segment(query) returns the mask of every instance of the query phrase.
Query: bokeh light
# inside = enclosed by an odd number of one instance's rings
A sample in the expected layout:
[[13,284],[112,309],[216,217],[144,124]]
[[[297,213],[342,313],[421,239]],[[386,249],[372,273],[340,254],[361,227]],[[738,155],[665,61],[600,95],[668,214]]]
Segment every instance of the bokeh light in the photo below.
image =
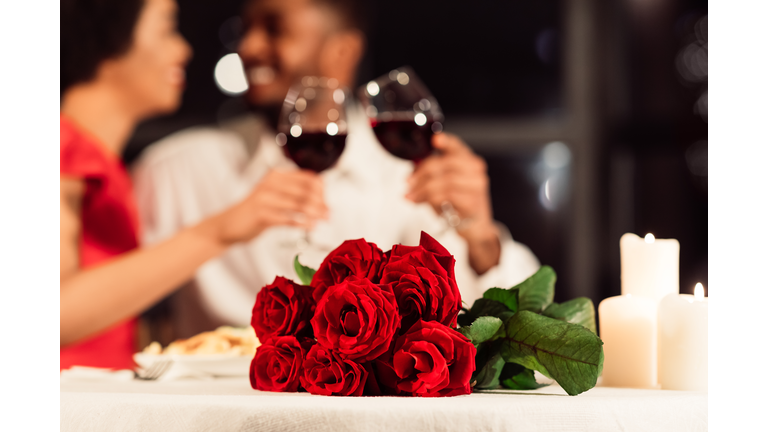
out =
[[332,96],[334,101],[338,104],[343,104],[345,100],[345,94],[343,90],[341,89],[335,89]]
[[302,112],[306,109],[307,105],[307,103],[306,99],[299,97],[296,101],[294,106],[295,106],[296,111],[301,112]]
[[691,145],[686,151],[685,155],[686,163],[691,173],[697,176],[705,177],[708,176],[708,140],[700,140]]
[[551,169],[559,169],[569,165],[571,158],[571,153],[567,146],[563,142],[555,141],[557,142],[552,142],[546,145],[542,151],[542,159],[546,166]]
[[366,89],[369,94],[369,95],[374,96],[378,95],[380,91],[380,88],[376,82],[372,81],[367,84]]
[[278,133],[276,136],[276,143],[280,146],[284,146],[287,142],[287,138],[285,134],[283,133]]
[[244,27],[243,22],[241,17],[236,15],[229,18],[222,23],[219,28],[219,39],[223,46],[229,50],[234,51],[237,49],[241,36],[242,38]]
[[699,94],[693,107],[693,112],[699,115],[704,122],[708,122],[708,18],[705,14],[695,24],[691,33],[687,35],[686,44],[678,53],[675,62],[676,69],[686,86],[693,89]]
[[533,168],[532,173],[533,180],[539,185],[539,202],[547,211],[555,211],[567,200],[569,192],[570,167],[572,156],[571,150],[565,143],[558,141],[553,141],[543,146],[540,155],[540,162]]
[[557,33],[555,29],[551,28],[548,28],[541,31],[537,36],[535,42],[535,47],[537,56],[543,63],[548,64],[553,63],[556,59],[557,52],[556,48],[557,40]]
[[676,63],[677,69],[680,74],[685,80],[693,83],[706,81],[708,76],[708,46],[707,42],[696,41],[689,44],[678,54]]
[[214,80],[219,89],[224,93],[231,96],[242,94],[248,89],[248,84],[240,57],[235,53],[231,53],[222,57],[217,63],[214,70]]
[[694,107],[694,112],[700,115],[705,122],[708,122],[708,91],[706,88],[699,97]]
[[553,201],[552,190],[552,180],[551,178],[542,183],[539,189],[539,201],[542,206],[547,210],[552,211],[556,210],[556,204],[554,199]]

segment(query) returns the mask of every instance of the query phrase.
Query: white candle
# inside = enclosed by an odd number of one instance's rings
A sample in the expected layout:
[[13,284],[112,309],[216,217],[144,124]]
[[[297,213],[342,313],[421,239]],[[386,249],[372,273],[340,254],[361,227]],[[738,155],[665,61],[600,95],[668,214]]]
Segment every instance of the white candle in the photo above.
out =
[[641,388],[657,388],[657,305],[653,300],[630,295],[623,295],[605,299],[598,306],[600,338],[604,341],[604,363],[602,375],[602,386]]
[[652,234],[648,234],[644,239],[634,234],[626,233],[620,238],[621,262],[621,280],[622,294],[629,294],[654,300],[657,304],[666,294],[679,294],[679,257],[680,245],[676,239],[655,239]]
[[700,283],[695,286],[694,295],[669,295],[664,298],[659,306],[659,381],[663,389],[680,390],[694,390],[707,391],[708,387],[708,299],[704,297],[704,289]]

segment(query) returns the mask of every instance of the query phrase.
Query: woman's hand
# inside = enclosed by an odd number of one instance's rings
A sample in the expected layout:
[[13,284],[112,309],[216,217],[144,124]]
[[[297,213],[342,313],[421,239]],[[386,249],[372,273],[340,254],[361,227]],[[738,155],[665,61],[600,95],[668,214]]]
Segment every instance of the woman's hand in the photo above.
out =
[[268,173],[244,200],[221,213],[195,226],[183,230],[165,241],[150,247],[136,249],[85,270],[79,268],[78,241],[80,230],[79,200],[82,196],[82,184],[61,179],[62,220],[61,231],[60,341],[63,346],[94,334],[123,319],[135,315],[164,297],[191,277],[201,264],[223,252],[232,243],[249,240],[270,226],[283,225],[311,228],[317,220],[328,216],[328,210],[324,202],[322,181],[317,174],[305,171],[274,171]]
[[225,245],[248,240],[258,235],[266,229],[273,226],[292,226],[311,230],[318,220],[328,218],[328,208],[324,202],[322,178],[314,172],[303,170],[274,170],[267,173],[250,194],[244,200],[212,219],[217,227],[218,239]]
[[477,273],[481,274],[498,263],[500,248],[497,229],[493,221],[486,164],[483,159],[473,153],[461,139],[454,135],[446,133],[438,133],[433,136],[432,143],[440,152],[429,157],[419,164],[409,179],[410,192],[405,197],[417,203],[425,202],[430,204],[438,214],[442,212],[442,203],[447,201],[452,204],[462,221],[456,231],[467,241],[470,249],[470,263]]

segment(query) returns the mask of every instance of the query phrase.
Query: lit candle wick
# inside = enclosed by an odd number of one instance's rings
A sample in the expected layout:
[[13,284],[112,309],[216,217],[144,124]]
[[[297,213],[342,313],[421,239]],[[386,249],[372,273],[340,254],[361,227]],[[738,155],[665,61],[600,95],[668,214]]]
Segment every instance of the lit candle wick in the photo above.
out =
[[702,284],[698,282],[695,286],[694,291],[694,296],[695,300],[700,301],[704,299],[704,289]]
[[645,237],[645,242],[649,244],[650,244],[654,243],[655,239],[654,235],[650,233],[647,233]]

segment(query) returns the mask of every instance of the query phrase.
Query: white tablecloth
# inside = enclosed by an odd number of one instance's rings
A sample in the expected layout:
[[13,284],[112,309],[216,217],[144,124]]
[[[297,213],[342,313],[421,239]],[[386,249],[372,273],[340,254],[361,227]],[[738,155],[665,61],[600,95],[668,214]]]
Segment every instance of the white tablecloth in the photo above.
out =
[[61,431],[68,431],[383,431],[471,431],[706,431],[708,426],[707,393],[696,392],[626,389],[597,387],[576,397],[569,396],[556,384],[533,391],[493,394],[487,393],[445,398],[347,397],[312,396],[306,393],[279,393],[261,392],[251,389],[247,378],[204,380],[106,382],[61,381]]

